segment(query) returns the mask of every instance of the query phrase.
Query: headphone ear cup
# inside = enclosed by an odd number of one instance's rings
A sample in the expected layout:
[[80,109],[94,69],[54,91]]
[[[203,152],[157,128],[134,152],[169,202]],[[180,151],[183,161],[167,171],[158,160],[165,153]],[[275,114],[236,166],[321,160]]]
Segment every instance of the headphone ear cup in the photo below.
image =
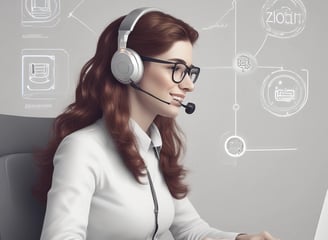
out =
[[123,48],[117,51],[116,51],[112,58],[111,63],[111,70],[114,76],[117,80],[123,84],[130,84],[131,82],[138,83],[141,79],[143,75],[143,69],[144,71],[143,63],[139,55],[134,50],[126,48]]

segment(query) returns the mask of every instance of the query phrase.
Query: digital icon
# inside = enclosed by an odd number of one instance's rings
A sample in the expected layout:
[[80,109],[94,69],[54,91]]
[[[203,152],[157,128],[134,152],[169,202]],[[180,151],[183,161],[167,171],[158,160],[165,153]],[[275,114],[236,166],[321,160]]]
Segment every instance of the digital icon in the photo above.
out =
[[50,0],[32,0],[31,3],[31,9],[30,14],[33,18],[38,19],[49,19],[51,16],[51,10],[52,12]]
[[23,26],[34,27],[52,27],[56,25],[58,23],[60,14],[60,0],[21,0],[22,8],[22,24]]
[[280,102],[289,102],[294,101],[296,97],[295,96],[295,89],[289,89],[285,88],[283,89],[279,89],[278,86],[275,90],[275,101]]
[[55,89],[55,67],[56,63],[55,60],[55,56],[49,55],[25,55],[22,57],[23,69],[23,80],[22,93],[23,97],[29,98],[42,95],[47,94],[45,95],[50,96]]
[[238,53],[234,59],[233,63],[233,67],[238,73],[247,74],[245,73],[250,73],[256,68],[257,64],[255,57],[248,53]]
[[23,49],[22,54],[22,97],[26,99],[55,99],[61,94],[66,93],[68,86],[68,81],[67,77],[68,71],[68,56],[64,50],[60,49]]
[[246,145],[244,139],[239,136],[231,136],[227,138],[224,144],[225,150],[228,155],[232,157],[240,157],[245,153],[246,149]]
[[262,9],[262,24],[267,33],[271,36],[278,38],[289,38],[294,37],[301,33],[305,27],[306,17],[306,9],[304,5],[301,0],[267,0]]
[[306,84],[304,80],[299,75],[294,72],[286,70],[278,70],[268,75],[263,82],[261,90],[261,99],[263,107],[268,111],[274,115],[281,117],[288,117],[295,114],[303,108],[306,103],[308,95],[308,83]]

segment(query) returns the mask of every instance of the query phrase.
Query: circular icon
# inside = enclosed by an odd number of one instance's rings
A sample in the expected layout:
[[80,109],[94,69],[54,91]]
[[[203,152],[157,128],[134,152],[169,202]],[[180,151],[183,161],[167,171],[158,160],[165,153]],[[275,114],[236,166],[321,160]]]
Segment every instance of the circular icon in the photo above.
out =
[[257,62],[254,56],[248,53],[240,53],[238,54],[237,54],[233,61],[233,67],[235,70],[236,71],[243,74],[252,72],[256,67],[257,66]]
[[287,117],[292,115],[298,112],[305,104],[307,100],[307,89],[306,85],[301,77],[297,74],[291,71],[284,70],[281,70],[273,72],[268,76],[267,76],[262,85],[261,92],[261,98],[263,107],[268,111],[273,114],[279,117]]
[[231,137],[227,138],[224,144],[225,150],[228,155],[232,157],[240,157],[244,154],[246,150],[246,146],[245,142],[241,137],[237,136],[229,136]]
[[306,16],[306,10],[301,0],[267,0],[262,9],[262,24],[268,34],[274,37],[281,38],[289,38],[294,37],[302,32],[305,26]]

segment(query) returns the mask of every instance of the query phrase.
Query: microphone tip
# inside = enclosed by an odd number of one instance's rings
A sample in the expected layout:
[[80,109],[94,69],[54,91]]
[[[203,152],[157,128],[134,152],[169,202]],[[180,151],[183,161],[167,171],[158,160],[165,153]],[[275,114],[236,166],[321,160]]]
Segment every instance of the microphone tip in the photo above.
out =
[[185,110],[186,113],[188,114],[192,114],[195,110],[196,107],[194,103],[187,103]]
[[181,106],[185,108],[185,112],[188,114],[192,114],[195,110],[196,107],[195,104],[190,102],[186,104],[186,105],[181,102],[181,101],[174,99],[175,100],[181,105],[179,106]]

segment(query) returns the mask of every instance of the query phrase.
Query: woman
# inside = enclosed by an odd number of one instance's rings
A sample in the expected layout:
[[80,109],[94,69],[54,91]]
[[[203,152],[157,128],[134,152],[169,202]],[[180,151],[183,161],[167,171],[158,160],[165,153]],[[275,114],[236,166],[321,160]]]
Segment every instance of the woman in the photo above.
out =
[[[76,92],[76,100],[55,120],[53,137],[47,148],[38,158],[43,173],[38,191],[48,201],[41,239],[47,240],[64,239],[92,239],[96,240],[123,239],[156,239],[169,229],[175,239],[223,239],[254,240],[259,239],[274,240],[268,233],[253,235],[240,234],[220,231],[209,227],[199,216],[187,198],[188,188],[182,181],[185,175],[185,170],[179,162],[183,149],[183,140],[182,135],[174,120],[178,113],[186,94],[193,91],[195,82],[199,74],[199,68],[192,65],[192,48],[198,37],[197,31],[182,21],[164,13],[151,9],[142,9],[131,24],[133,31],[125,36],[118,36],[121,22],[128,18],[122,17],[111,23],[100,36],[95,56],[86,63],[82,70]],[[120,65],[126,56],[118,57],[124,49],[128,37],[127,47],[140,56],[141,68],[138,77],[125,79],[121,75],[130,70],[131,66]]]

